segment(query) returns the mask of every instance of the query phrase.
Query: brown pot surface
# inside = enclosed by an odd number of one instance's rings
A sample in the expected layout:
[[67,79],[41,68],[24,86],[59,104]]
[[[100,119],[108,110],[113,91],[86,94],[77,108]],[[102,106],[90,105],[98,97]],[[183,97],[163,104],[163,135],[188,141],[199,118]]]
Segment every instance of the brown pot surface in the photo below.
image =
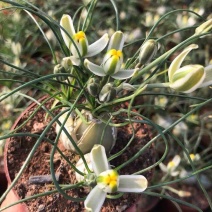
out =
[[[36,194],[41,193],[55,189],[53,183],[33,184],[29,184],[29,178],[38,175],[46,175],[50,174],[50,168],[49,163],[52,146],[48,141],[43,140],[38,147],[33,156],[29,164],[15,186],[15,190],[22,199]],[[132,127],[136,131],[135,137],[128,148],[118,157],[110,161],[111,165],[116,167],[126,161],[136,153],[140,149],[147,144],[150,139],[149,129],[146,125],[138,123],[118,128],[118,136],[116,144],[111,152],[113,154],[121,150],[128,142],[132,136]],[[6,149],[8,155],[5,155],[6,167],[9,171],[7,175],[9,182],[11,182],[17,174],[29,153],[37,140],[37,137],[23,136],[21,137],[13,137],[7,140]],[[55,193],[50,195],[31,200],[26,202],[29,212],[38,211],[71,211],[83,211],[84,207],[83,202],[75,202],[65,199],[60,193]],[[154,163],[155,157],[154,146],[151,144],[139,157],[120,171],[119,174],[130,174],[148,167]],[[54,156],[54,172],[59,175],[59,184],[72,184],[76,183],[74,171],[57,151]],[[39,109],[35,116],[32,117],[24,126],[17,130],[17,132],[29,132],[37,135],[41,134],[47,125],[50,119],[50,115],[45,121],[46,115],[44,109]],[[134,204],[139,197],[139,194],[129,194],[125,193],[120,199],[107,199],[102,207],[102,211],[122,211]],[[83,187],[82,188],[69,190],[66,192],[69,196],[85,198],[90,189]],[[26,110],[18,120],[17,125],[13,127],[16,128],[22,124],[36,108],[35,105]],[[65,156],[67,156],[71,163],[75,164],[79,158],[77,154],[61,148]],[[56,137],[55,126],[54,124],[45,136],[54,142]],[[153,174],[153,170],[150,170],[142,173],[148,180],[150,182]],[[51,108],[53,99],[45,104],[46,108]],[[121,119],[116,119],[115,122],[120,122]],[[57,114],[58,110],[53,112]],[[122,119],[125,114],[122,114]]]

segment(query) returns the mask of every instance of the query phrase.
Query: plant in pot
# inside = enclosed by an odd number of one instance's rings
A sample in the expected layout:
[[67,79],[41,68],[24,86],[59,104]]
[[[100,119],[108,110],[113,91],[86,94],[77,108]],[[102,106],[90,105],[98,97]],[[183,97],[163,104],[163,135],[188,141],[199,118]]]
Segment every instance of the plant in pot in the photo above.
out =
[[[93,22],[94,11],[98,4],[95,0],[91,1],[76,12],[74,22],[70,15],[64,14],[59,23],[35,6],[25,0],[23,3],[6,0],[2,0],[10,4],[12,8],[22,10],[29,16],[39,29],[50,48],[54,64],[53,73],[42,76],[37,74],[31,75],[29,70],[18,68],[21,72],[26,73],[30,80],[26,82],[17,81],[21,84],[10,92],[1,96],[1,101],[14,94],[23,96],[34,102],[22,114],[17,120],[10,133],[1,137],[2,140],[8,137],[5,150],[5,166],[8,171],[7,176],[9,183],[8,190],[1,196],[1,202],[6,197],[0,210],[41,211],[127,211],[136,211],[141,205],[140,192],[154,196],[164,196],[159,193],[150,192],[153,170],[166,157],[167,149],[158,161],[155,161],[155,155],[154,142],[161,136],[166,144],[168,131],[164,131],[147,117],[143,116],[140,112],[142,105],[137,103],[147,90],[155,96],[155,89],[174,90],[174,92],[190,93],[201,87],[211,85],[211,67],[205,67],[201,65],[188,65],[180,68],[182,61],[191,50],[197,48],[197,44],[192,44],[202,36],[208,34],[211,29],[211,20],[205,22],[196,28],[193,35],[161,55],[157,55],[158,46],[161,40],[170,35],[169,33],[158,39],[151,39],[156,24],[145,38],[141,47],[130,54],[129,58],[124,60],[123,54],[128,45],[124,46],[125,38],[125,33],[119,30],[118,14],[116,14],[117,25],[115,31],[109,36],[106,32],[98,40],[89,45],[92,36],[96,37]],[[164,72],[164,65],[168,64],[167,58],[180,49],[185,49],[172,62],[168,70],[168,82],[154,82],[158,71]],[[44,22],[51,29],[59,44],[60,50],[52,48],[44,32],[40,21]],[[38,100],[21,92],[26,87],[37,89],[41,95],[47,94]],[[152,138],[148,125],[157,130],[157,135]],[[15,203],[8,202],[10,195],[19,196]],[[158,23],[166,18],[171,13],[163,16]],[[80,21],[78,27],[74,25],[76,21]],[[209,100],[205,100],[202,105],[208,104]],[[113,8],[117,11],[116,5],[112,2]],[[17,204],[21,209],[14,208]],[[96,61],[92,59],[96,55]],[[162,183],[158,183],[159,188]]]

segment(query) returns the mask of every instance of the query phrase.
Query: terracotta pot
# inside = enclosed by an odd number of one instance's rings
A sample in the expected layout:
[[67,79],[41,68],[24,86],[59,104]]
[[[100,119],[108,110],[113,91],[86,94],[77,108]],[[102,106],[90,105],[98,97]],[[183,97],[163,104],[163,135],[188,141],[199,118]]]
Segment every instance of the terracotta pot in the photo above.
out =
[[[3,208],[11,204],[12,203],[14,203],[18,201],[19,199],[19,198],[15,192],[13,191],[15,190],[11,190],[6,197],[2,204],[0,208],[2,209]],[[28,210],[25,204],[18,204],[16,205],[15,205],[4,210],[6,212],[28,212]]]
[[[150,154],[156,156],[154,155],[154,151],[155,151],[153,146],[150,146],[146,153],[136,160],[133,164],[128,167],[125,168],[125,172],[128,172],[130,167],[135,166],[138,167],[138,164],[141,164],[141,160],[142,161],[148,161],[148,164],[145,165],[148,166],[154,163],[154,157],[150,158]],[[129,153],[132,154],[136,154],[132,152],[134,151],[138,151],[135,149],[142,146],[138,146],[144,144],[141,142],[146,142],[150,140],[148,132],[148,127],[144,126],[142,130],[137,132],[139,134],[136,138],[133,148],[135,148]],[[11,183],[11,177],[9,173],[8,161],[7,160],[8,156],[7,155],[9,144],[11,143],[11,139],[8,139],[5,146],[5,152],[4,159],[5,167],[5,171],[9,186]],[[11,190],[11,191],[6,198],[2,205],[2,207],[17,201],[19,199],[20,199],[14,190]],[[37,105],[36,103],[32,103],[19,117],[16,121],[12,128],[12,130],[16,128],[20,121],[23,122],[24,119],[26,119],[26,113],[29,111],[34,109],[33,107]],[[24,204],[18,204],[4,211],[7,212],[12,212],[16,211],[24,212],[28,212],[30,209],[27,208],[26,204],[22,203]],[[117,149],[118,148],[124,148],[120,146],[124,145],[122,137],[117,139],[118,145]],[[152,169],[151,171],[147,172],[147,177],[149,181],[152,177],[153,173]],[[134,197],[129,197],[130,195],[125,197],[125,201],[129,203]],[[61,199],[61,197],[56,197],[60,199],[60,204],[61,204],[66,205],[66,204],[65,202],[63,204],[62,201],[68,201],[68,200],[64,199],[66,200]],[[118,164],[124,159],[119,159],[115,161],[114,162]],[[39,167],[38,168],[40,172],[40,169],[41,163],[39,163],[37,158],[36,163],[37,163]],[[72,207],[70,201],[67,204],[69,206],[63,206],[66,207]],[[127,130],[123,129],[120,129],[123,130],[119,133],[122,134]],[[16,167],[13,163],[12,165],[19,171],[20,167]],[[22,149],[18,149],[19,153],[25,151]],[[28,186],[27,182],[23,182],[26,188]],[[140,137],[138,136],[142,136],[143,140],[144,141],[139,141]],[[151,159],[149,160],[142,158],[143,157],[147,157]],[[26,148],[26,143],[23,144],[25,145],[20,148]],[[46,200],[42,200],[42,204],[45,204]],[[43,100],[47,97],[43,97],[43,98],[38,101],[41,101]],[[108,200],[107,205],[109,205],[111,200]],[[49,211],[46,206],[45,211]],[[150,209],[146,210],[141,211],[145,212],[149,210]],[[43,151],[47,151],[45,149],[45,147]],[[31,167],[35,168],[33,165]],[[121,145],[118,144],[121,142]],[[24,116],[25,118],[21,118]],[[130,128],[132,128],[131,126],[130,124]],[[61,207],[61,211],[63,210]],[[33,175],[37,175],[37,172],[36,174]],[[53,198],[52,203],[54,199]],[[26,131],[29,132],[31,131]]]
[[[0,208],[6,207],[7,206],[18,201],[20,199],[16,192],[12,189],[8,194],[5,199],[2,203]],[[6,182],[8,183],[8,187],[11,183],[11,180],[8,169],[7,154],[8,147],[10,139],[7,139],[4,150],[4,172],[6,176]],[[28,212],[26,205],[23,203],[21,204],[17,204],[9,208],[4,210],[6,212]],[[15,128],[19,122],[22,117],[28,110],[36,105],[36,103],[32,103],[26,110],[21,113],[21,114],[17,119],[13,125],[11,129],[11,130],[15,129]],[[47,97],[43,97],[41,100],[44,98],[46,98]]]
[[4,157],[0,156],[0,196],[4,193],[7,187],[7,181],[4,170],[3,163],[3,158]]

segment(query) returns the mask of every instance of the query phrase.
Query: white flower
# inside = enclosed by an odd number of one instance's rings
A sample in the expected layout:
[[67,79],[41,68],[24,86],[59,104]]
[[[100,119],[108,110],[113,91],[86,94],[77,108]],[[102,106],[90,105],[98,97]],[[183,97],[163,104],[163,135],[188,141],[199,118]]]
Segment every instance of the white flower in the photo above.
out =
[[201,86],[206,76],[206,72],[203,66],[197,64],[193,65],[187,65],[183,67],[180,68],[181,65],[183,61],[189,52],[193,49],[199,48],[198,47],[198,45],[193,44],[189,46],[176,57],[172,62],[168,70],[169,84],[170,87],[175,90],[181,92],[188,93],[192,92]]
[[87,211],[98,212],[99,212],[105,200],[107,193],[120,192],[131,192],[138,193],[142,192],[147,188],[147,184],[148,184],[147,180],[144,176],[140,175],[119,175],[116,170],[112,169],[111,169],[106,156],[105,149],[102,145],[95,145],[91,151],[90,156],[90,158],[93,170],[96,176],[96,180],[97,184],[91,191],[88,195],[84,203],[85,207]]
[[[72,19],[69,15],[65,14],[64,14],[61,19],[60,24],[65,30],[64,31],[61,27],[61,33],[64,41],[66,45],[69,49],[73,55],[74,60],[75,64],[76,62],[79,63],[79,59],[77,62],[76,59],[77,58],[79,58],[79,53],[78,55],[77,48],[79,52],[82,57],[90,57],[95,55],[101,52],[106,46],[109,40],[108,34],[107,33],[103,35],[100,39],[93,43],[94,44],[89,45],[88,42],[86,35],[83,31],[75,32]],[[72,41],[70,38],[70,36],[73,40],[73,42]],[[66,29],[67,33],[65,31]]]
[[169,162],[167,165],[165,165],[162,163],[159,164],[159,166],[162,171],[167,173],[171,175],[172,176],[176,176],[180,173],[179,171],[175,171],[179,164],[181,160],[180,156],[179,155],[175,155],[173,159],[170,161]]
[[126,79],[132,77],[132,76],[136,70],[137,69],[132,69],[126,70],[122,69],[123,57],[122,49],[123,47],[124,41],[125,39],[123,33],[120,31],[118,31],[113,34],[111,38],[108,46],[108,50],[103,59],[103,62],[101,66],[99,66],[89,61],[90,60],[85,59],[84,64],[93,74],[103,77],[108,75],[115,79]]

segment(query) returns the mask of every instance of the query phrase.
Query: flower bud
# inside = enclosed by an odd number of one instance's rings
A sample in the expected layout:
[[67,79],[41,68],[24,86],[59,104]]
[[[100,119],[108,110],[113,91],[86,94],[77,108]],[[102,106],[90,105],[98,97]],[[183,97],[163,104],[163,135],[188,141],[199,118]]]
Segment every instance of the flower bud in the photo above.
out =
[[71,58],[72,57],[66,57],[62,59],[61,65],[64,67],[67,72],[70,72],[71,67],[72,69],[73,64]]
[[198,27],[197,27],[195,31],[195,35],[198,35],[203,34],[209,32],[212,28],[212,19],[209,19],[209,20],[203,23]]
[[205,74],[204,67],[200,65],[188,65],[181,68],[176,71],[175,72],[172,77],[172,82],[170,83],[170,87],[177,91],[188,93],[192,92],[198,88],[201,84],[203,81],[205,77]]
[[139,55],[139,63],[142,65],[149,63],[151,59],[155,56],[156,53],[158,48],[157,43],[155,40],[151,39],[149,40],[147,40],[141,47]]
[[104,86],[100,92],[99,96],[99,100],[102,102],[108,102],[113,100],[116,96],[116,90],[111,83],[108,83],[105,85]]
[[108,75],[112,75],[118,72],[120,69],[123,62],[123,54],[121,50],[112,49],[108,51],[105,56],[103,60],[103,68],[106,74]]
[[[54,74],[63,73],[67,73],[65,69],[61,64],[57,64],[54,68],[53,74],[54,72]],[[65,76],[58,76],[55,78],[59,81],[63,81],[67,79],[67,77]]]
[[87,88],[88,91],[91,95],[95,97],[99,94],[100,90],[99,83],[99,79],[95,78],[91,78],[88,83]]

